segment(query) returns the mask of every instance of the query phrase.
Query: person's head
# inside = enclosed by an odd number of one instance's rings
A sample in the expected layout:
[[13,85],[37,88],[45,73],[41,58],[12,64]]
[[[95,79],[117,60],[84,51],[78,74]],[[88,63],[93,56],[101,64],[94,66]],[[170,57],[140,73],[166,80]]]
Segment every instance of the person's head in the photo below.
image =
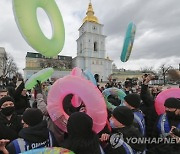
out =
[[83,137],[88,137],[93,134],[92,128],[93,126],[93,121],[91,117],[86,114],[82,112],[74,112],[76,113],[72,113],[68,120],[67,127],[67,129],[69,136],[74,137],[80,137],[85,138]]
[[128,107],[130,109],[135,109],[139,108],[141,100],[139,95],[137,94],[129,94],[124,97],[125,102],[124,100],[124,105]]
[[121,128],[131,126],[133,122],[134,116],[133,111],[128,108],[124,106],[120,106],[116,107],[113,111],[112,115],[110,119],[110,124],[112,128]]
[[166,99],[165,103],[164,104],[166,113],[169,118],[176,119],[176,118],[180,119],[180,99],[171,97],[171,98]]
[[41,111],[41,110],[34,108],[28,108],[30,109],[26,109],[23,114],[22,119],[23,126],[24,128],[28,127],[32,127],[35,126],[39,124],[43,121],[43,115]]
[[8,95],[8,93],[7,89],[0,89],[0,100],[3,96],[4,97]]
[[8,116],[12,115],[15,109],[14,105],[14,101],[12,97],[8,96],[6,96],[0,99],[0,109],[2,114],[8,117]]
[[21,93],[22,96],[26,96],[27,94],[27,90],[24,88]]
[[98,137],[94,132],[92,129],[93,127],[93,122],[92,118],[88,115],[82,112],[74,112],[76,113],[72,113],[68,120],[67,125],[68,138],[69,144],[66,148],[67,148],[75,152],[75,153],[82,154],[86,153],[89,154],[93,153],[94,154],[99,154],[100,152],[99,141]]

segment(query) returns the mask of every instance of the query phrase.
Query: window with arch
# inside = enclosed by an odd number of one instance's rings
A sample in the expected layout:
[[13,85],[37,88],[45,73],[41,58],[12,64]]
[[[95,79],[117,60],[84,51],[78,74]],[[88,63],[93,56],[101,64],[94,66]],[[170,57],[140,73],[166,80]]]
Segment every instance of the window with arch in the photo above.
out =
[[82,43],[80,43],[80,53],[82,53]]
[[98,51],[97,48],[97,42],[94,42],[94,51]]

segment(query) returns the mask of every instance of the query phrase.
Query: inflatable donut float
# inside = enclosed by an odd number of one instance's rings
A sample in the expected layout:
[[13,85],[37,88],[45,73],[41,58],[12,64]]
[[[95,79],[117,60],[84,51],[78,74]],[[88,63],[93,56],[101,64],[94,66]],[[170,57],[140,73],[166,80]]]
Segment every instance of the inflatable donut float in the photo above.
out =
[[124,62],[125,62],[129,59],[133,45],[135,36],[136,28],[135,24],[131,22],[132,23],[129,23],[126,33],[125,37],[122,51],[121,56],[121,61]]
[[69,117],[65,112],[63,108],[63,101],[65,97],[69,94],[73,94],[76,95],[81,98],[81,99],[84,103],[86,108],[86,114],[88,114],[93,120],[93,130],[97,133],[101,131],[104,127],[106,123],[107,117],[107,113],[105,101],[103,96],[97,87],[87,80],[78,76],[68,75],[68,76],[58,79],[52,86],[48,94],[47,103],[47,109],[50,116],[54,123],[62,130],[66,132],[67,132],[66,124]]
[[[58,55],[61,51],[63,49],[65,37],[65,33],[63,20],[61,14],[55,1],[56,0],[13,0],[13,9],[16,22],[21,33],[24,38],[30,46],[43,55],[47,57],[53,57]],[[48,39],[43,33],[40,27],[37,19],[37,15],[36,13],[38,8],[42,8],[47,14],[50,19],[51,24],[53,29],[53,34],[51,38],[52,39]]]
[[114,88],[109,88],[105,89],[102,93],[106,101],[106,103],[108,110],[113,111],[116,107],[117,106],[113,105],[109,102],[108,103],[108,98],[110,95],[117,96],[118,96],[118,100],[119,99],[122,101],[124,101],[124,98],[126,95],[123,90],[113,87]]
[[165,90],[158,94],[155,100],[155,109],[158,115],[163,114],[165,112],[165,108],[164,106],[165,100],[171,97],[178,98],[180,99],[180,88],[171,88],[166,90]]
[[67,149],[59,147],[54,147],[50,148],[46,147],[47,148],[41,148],[33,149],[22,153],[25,154],[75,154],[75,153]]

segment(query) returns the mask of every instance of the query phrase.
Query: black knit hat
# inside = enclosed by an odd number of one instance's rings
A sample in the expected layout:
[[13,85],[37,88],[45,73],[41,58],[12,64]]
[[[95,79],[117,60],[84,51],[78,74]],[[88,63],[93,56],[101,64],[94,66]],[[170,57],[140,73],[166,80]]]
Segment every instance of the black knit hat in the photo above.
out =
[[165,107],[172,108],[180,109],[180,99],[174,98],[173,97],[166,99],[166,100],[164,104]]
[[113,111],[113,114],[114,118],[124,125],[127,126],[129,126],[133,123],[134,115],[132,111],[133,110],[131,110],[128,108],[124,106],[120,106],[116,107]]
[[2,104],[8,101],[10,101],[14,103],[14,99],[13,98],[9,96],[6,96],[0,99],[0,106],[1,108]]
[[30,126],[34,126],[42,122],[43,118],[43,114],[42,114],[41,110],[33,108],[32,108],[25,110],[23,114],[23,117],[22,118],[24,122]]
[[70,137],[76,137],[85,138],[91,136],[93,133],[92,129],[93,125],[93,121],[91,117],[88,115],[84,113],[80,112],[76,112],[72,114],[71,115],[68,120],[67,125],[67,130]]
[[124,97],[125,101],[130,105],[135,108],[139,108],[141,100],[139,95],[137,94],[128,94],[128,95]]

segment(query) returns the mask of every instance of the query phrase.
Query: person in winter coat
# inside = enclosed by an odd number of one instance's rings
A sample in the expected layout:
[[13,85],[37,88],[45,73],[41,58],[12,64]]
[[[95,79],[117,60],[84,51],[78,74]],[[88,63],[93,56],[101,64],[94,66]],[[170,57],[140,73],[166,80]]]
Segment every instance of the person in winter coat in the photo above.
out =
[[156,123],[154,128],[153,135],[155,137],[162,136],[160,137],[165,137],[169,136],[170,131],[172,127],[173,126],[174,126],[180,129],[180,100],[176,98],[172,98],[174,97],[166,99],[165,104],[164,102],[165,109],[165,113],[159,116],[159,117]]
[[140,110],[142,111],[145,116],[146,132],[146,136],[148,137],[152,137],[152,134],[156,120],[157,120],[158,116],[155,110],[154,104],[154,100],[152,96],[150,95],[149,86],[149,82],[154,78],[150,75],[148,75],[143,77],[143,82],[141,86],[141,91],[140,95],[142,102],[140,106]]
[[18,138],[18,134],[19,132],[22,128],[22,125],[21,120],[23,119],[14,112],[15,111],[14,102],[13,98],[9,97],[10,96],[6,96],[0,99],[0,139],[7,139],[11,141],[17,138]]
[[137,94],[129,94],[125,96],[124,99],[125,101],[123,103],[124,105],[133,111],[134,117],[134,121],[137,125],[138,128],[143,136],[145,136],[145,122],[144,115],[140,109],[139,109],[141,101],[140,96]]
[[15,108],[16,112],[18,115],[22,115],[24,111],[28,108],[30,108],[29,98],[28,97],[26,93],[27,92],[25,88],[24,87],[24,82],[22,82],[17,88],[15,91],[14,97],[15,101]]
[[68,120],[67,126],[68,138],[63,142],[61,146],[70,150],[71,150],[77,154],[103,154],[102,148],[100,146],[99,139],[97,135],[92,129],[93,125],[93,121],[91,117],[86,114],[82,112],[74,112],[76,113],[72,113]]
[[133,126],[133,122],[134,116],[133,112],[131,110],[124,106],[117,106],[113,111],[112,116],[110,119],[110,124],[112,128],[112,132],[111,135],[107,134],[103,134],[100,139],[101,141],[105,141],[106,140],[108,142],[107,145],[104,150],[106,154],[124,154],[135,153],[137,152],[142,153],[145,149],[145,145],[143,144],[129,142],[131,138],[135,138],[137,139],[142,137],[142,136],[138,129]]
[[[179,154],[180,152],[180,147],[179,143],[180,139],[180,135],[178,136],[177,137],[174,133],[173,129],[176,128],[179,130],[180,130],[180,99],[174,98],[168,98],[165,102],[164,104],[165,108],[165,113],[159,116],[155,125],[154,130],[152,134],[152,136],[157,138],[157,137],[162,139],[160,143],[155,144],[149,148],[148,154]],[[174,141],[170,144],[167,143],[169,142],[163,142],[167,140],[172,141]]]
[[24,127],[19,133],[19,137],[21,137],[17,139],[12,141],[11,143],[7,145],[7,149],[10,154],[12,153],[16,154],[33,149],[43,147],[51,147],[56,146],[56,142],[54,138],[54,135],[47,129],[47,125],[46,121],[43,121],[43,117],[42,113],[39,109],[35,109],[31,108],[32,109],[27,109],[24,113],[22,118],[24,123],[23,126]]
[[53,132],[54,135],[58,144],[59,145],[64,139],[64,132],[56,125],[54,123],[49,116],[48,112],[46,106],[47,108],[47,97],[44,92],[43,92],[41,83],[38,81],[37,81],[38,83],[35,88],[36,94],[37,94],[36,96],[37,108],[40,109],[43,114],[43,120],[44,118],[47,122],[47,128],[52,132]]

